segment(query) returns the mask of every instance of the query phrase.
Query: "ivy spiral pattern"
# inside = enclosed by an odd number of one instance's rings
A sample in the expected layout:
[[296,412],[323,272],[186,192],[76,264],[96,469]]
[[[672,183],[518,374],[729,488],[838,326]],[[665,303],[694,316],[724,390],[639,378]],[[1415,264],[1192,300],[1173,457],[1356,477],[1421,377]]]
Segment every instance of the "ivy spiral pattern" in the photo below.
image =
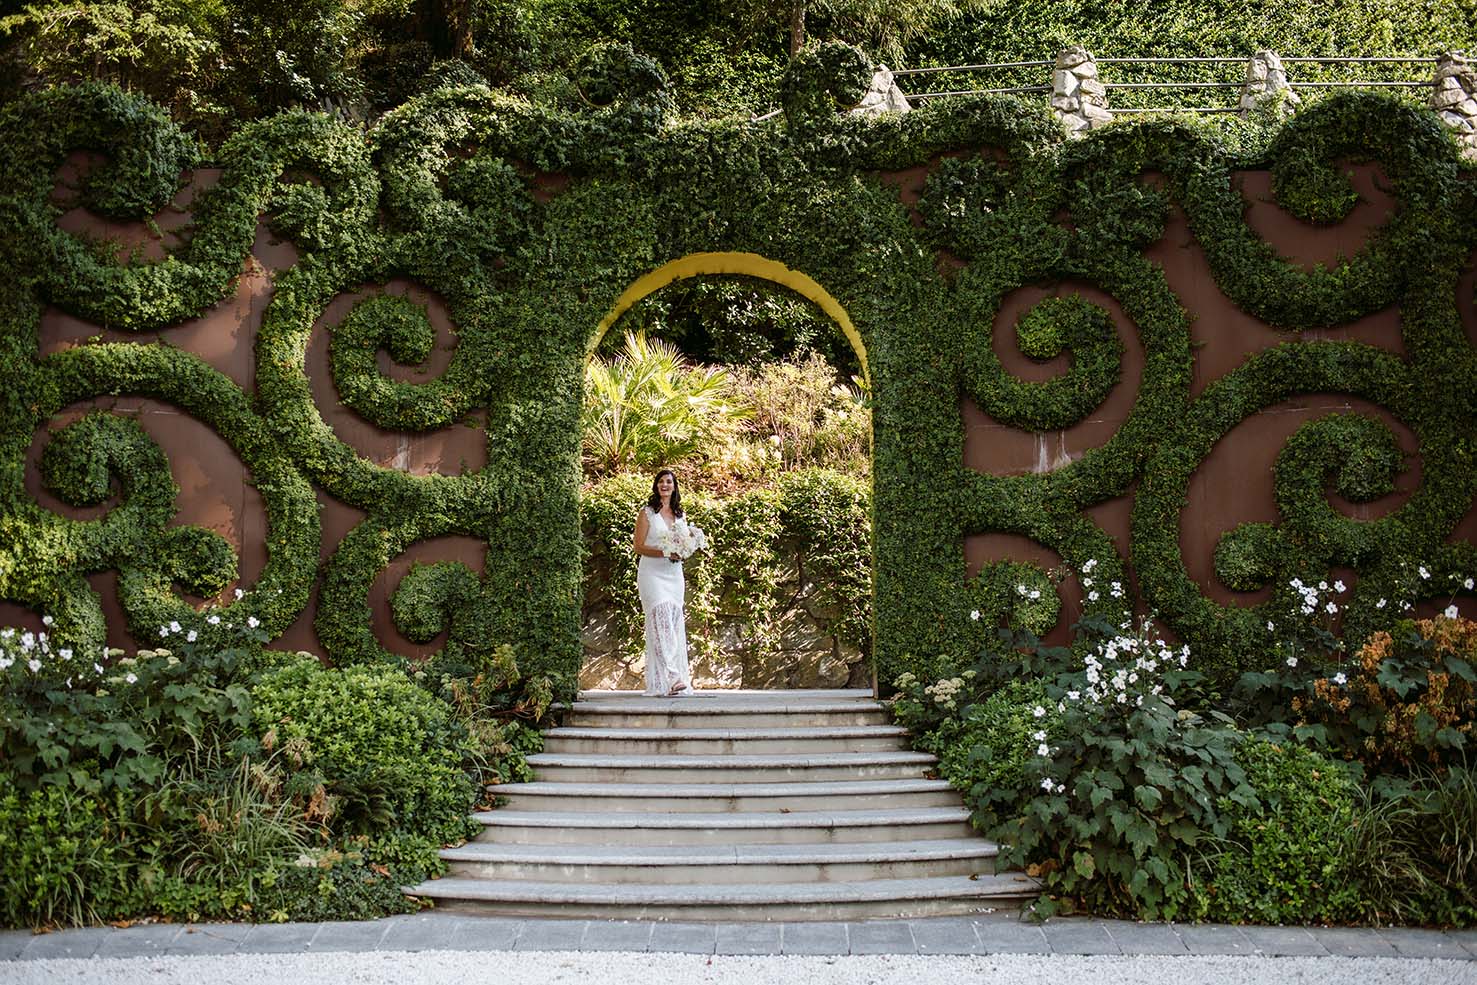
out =
[[[580,658],[579,427],[582,371],[595,328],[629,283],[666,262],[697,252],[756,253],[809,274],[847,310],[866,349],[874,395],[875,657],[883,680],[970,652],[1000,619],[1044,632],[1073,613],[1042,565],[995,557],[966,579],[963,542],[986,533],[1024,536],[1071,568],[1086,612],[1121,621],[1135,604],[1150,607],[1208,663],[1230,673],[1265,646],[1265,605],[1220,603],[1189,575],[1178,537],[1192,477],[1240,423],[1305,394],[1335,394],[1376,406],[1385,419],[1345,413],[1307,423],[1288,440],[1270,477],[1279,518],[1228,530],[1215,548],[1215,574],[1227,590],[1250,591],[1344,567],[1358,575],[1346,628],[1356,636],[1380,625],[1378,602],[1419,563],[1443,577],[1477,571],[1473,546],[1454,537],[1477,497],[1477,363],[1456,288],[1476,246],[1474,176],[1432,116],[1363,92],[1327,99],[1273,131],[1166,120],[1126,123],[1068,142],[1042,112],[1009,98],[954,99],[874,122],[832,114],[864,80],[856,54],[831,47],[798,59],[786,87],[788,123],[672,122],[661,70],[620,49],[591,56],[589,112],[566,114],[475,87],[436,91],[390,113],[367,134],[318,114],[292,113],[246,126],[208,158],[220,178],[197,198],[187,239],[161,261],[120,261],[58,224],[54,175],[74,150],[100,151],[105,162],[85,180],[79,203],[96,214],[142,221],[164,209],[203,153],[154,106],[104,85],[47,91],[0,111],[1,248],[15,276],[0,286],[0,351],[17,375],[0,397],[0,598],[57,616],[57,637],[97,645],[105,629],[87,574],[119,570],[120,598],[135,638],[197,614],[184,595],[215,592],[238,577],[239,549],[202,528],[178,527],[171,462],[139,426],[105,413],[61,429],[41,457],[44,484],[69,504],[106,502],[98,518],[65,518],[42,508],[24,485],[28,448],[64,411],[118,395],[161,400],[209,427],[241,458],[265,504],[267,564],[249,593],[226,610],[281,634],[310,608],[319,645],[338,664],[403,660],[376,636],[370,599],[377,579],[414,545],[455,535],[486,545],[482,571],[448,560],[413,568],[390,597],[394,623],[417,643],[443,638],[442,655],[507,641],[522,667],[573,687]],[[1310,270],[1282,255],[1248,221],[1236,173],[1269,169],[1278,205],[1309,224],[1345,221],[1354,201],[1341,167],[1352,158],[1378,167],[1397,205],[1353,257]],[[486,464],[459,474],[417,474],[374,459],[336,434],[314,396],[306,357],[316,331],[328,334],[330,372],[342,404],[373,428],[428,435],[485,413]],[[262,224],[294,249],[254,332],[252,378],[240,384],[195,353],[168,345],[171,329],[230,298]],[[1285,338],[1197,388],[1196,297],[1179,294],[1150,251],[1181,221],[1224,298]],[[1091,424],[1109,400],[1128,408],[1097,441],[1048,471],[998,474],[964,466],[963,398],[1007,429],[1046,434]],[[434,296],[453,324],[450,363],[431,380],[407,384],[380,373],[377,353],[420,364],[436,342],[423,306],[384,289],[398,279]],[[1339,514],[1324,494],[1329,482],[1351,502],[1386,496],[1402,462],[1391,423],[1414,436],[1422,479],[1399,507],[1370,522]],[[47,306],[137,341],[94,341],[46,354],[40,332]],[[1400,352],[1328,334],[1398,306]],[[997,354],[1013,347],[1029,359],[1070,358],[1067,372],[1043,383],[1015,378]],[[321,545],[320,497],[359,513],[337,544]],[[1015,320],[996,317],[1021,292],[1055,290]],[[1102,511],[1126,501],[1132,522],[1111,532]],[[342,318],[323,315],[350,295],[359,299]]]

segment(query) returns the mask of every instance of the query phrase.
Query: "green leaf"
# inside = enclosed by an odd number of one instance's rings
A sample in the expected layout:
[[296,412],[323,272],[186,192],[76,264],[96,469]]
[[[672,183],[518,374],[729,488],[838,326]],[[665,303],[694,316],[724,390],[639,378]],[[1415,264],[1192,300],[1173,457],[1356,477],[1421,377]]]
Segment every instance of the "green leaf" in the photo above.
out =
[[1148,785],[1141,785],[1134,788],[1135,799],[1139,806],[1146,811],[1152,812],[1158,808],[1162,802],[1163,796],[1160,790],[1156,787]]
[[1073,870],[1084,879],[1092,879],[1096,870],[1094,855],[1088,851],[1077,851],[1073,857]]

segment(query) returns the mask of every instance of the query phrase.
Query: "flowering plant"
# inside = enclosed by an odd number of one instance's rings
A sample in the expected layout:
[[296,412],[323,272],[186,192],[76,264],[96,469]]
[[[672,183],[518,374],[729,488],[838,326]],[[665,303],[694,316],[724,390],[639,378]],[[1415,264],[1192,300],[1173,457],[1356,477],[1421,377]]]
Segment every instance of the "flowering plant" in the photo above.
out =
[[[1207,836],[1224,837],[1227,827],[1216,806],[1220,799],[1255,805],[1256,798],[1233,754],[1240,737],[1229,718],[1215,711],[1202,716],[1176,706],[1175,693],[1201,676],[1189,668],[1189,647],[1174,647],[1157,637],[1149,620],[1111,625],[1106,620],[1087,618],[1078,624],[1078,654],[1047,680],[1048,701],[1031,709],[1042,726],[1030,739],[1036,743],[1017,788],[993,791],[977,807],[980,821],[1004,843],[1011,862],[1029,865],[1051,891],[1085,901],[1096,912],[1172,918],[1188,904],[1183,852]],[[1037,907],[1047,915],[1057,904],[1046,899]]]
[[[688,523],[685,518],[678,518],[657,540],[662,553],[675,563],[688,559],[699,550],[706,549],[709,543],[705,532],[695,524]],[[670,558],[675,554],[677,558]]]
[[[54,785],[89,793],[155,783],[163,774],[166,763],[195,747],[208,731],[240,735],[250,723],[250,699],[239,672],[244,650],[205,645],[199,630],[173,622],[158,631],[171,648],[143,649],[130,658],[116,647],[82,655],[67,647],[54,647],[48,632],[0,628],[0,760],[14,765],[14,774],[27,784]],[[254,616],[245,625],[229,628],[246,647],[266,639]],[[45,616],[42,623],[49,629],[53,618]]]

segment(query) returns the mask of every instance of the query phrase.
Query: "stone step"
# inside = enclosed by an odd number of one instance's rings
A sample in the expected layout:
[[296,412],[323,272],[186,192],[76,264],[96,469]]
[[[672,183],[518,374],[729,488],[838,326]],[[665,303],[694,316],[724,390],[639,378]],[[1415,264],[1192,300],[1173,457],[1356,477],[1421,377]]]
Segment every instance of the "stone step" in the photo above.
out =
[[[805,700],[841,700],[872,701],[876,700],[874,693],[869,688],[847,688],[843,689],[696,689],[691,696],[734,701],[747,701],[759,704],[784,703]],[[579,691],[578,701],[598,701],[640,699],[649,699],[653,697],[636,690],[598,690],[593,689]]]
[[837,727],[741,728],[599,728],[559,727],[545,733],[544,751],[548,753],[593,753],[667,755],[686,754],[761,754],[803,750],[807,753],[906,749],[906,728],[887,725],[854,725]]
[[475,842],[439,852],[449,864],[448,877],[493,880],[526,880],[558,883],[708,885],[922,878],[993,873],[999,846],[980,838],[950,840],[852,844],[696,846],[669,847],[613,845],[562,846],[512,845]]
[[911,778],[919,777],[937,761],[931,754],[908,751],[862,751],[811,755],[779,754],[712,756],[689,755],[651,756],[545,753],[531,755],[526,758],[540,782],[603,783],[740,783]]
[[500,785],[488,788],[506,801],[506,807],[522,811],[568,811],[576,808],[597,813],[608,812],[770,812],[939,807],[958,806],[959,796],[946,781],[927,779],[905,780],[879,780],[764,783],[591,783],[539,782]]
[[473,914],[577,917],[605,919],[673,919],[703,921],[764,920],[841,920],[924,917],[981,912],[1032,898],[1040,891],[1036,881],[1018,872],[993,875],[857,881],[707,885],[586,884],[445,878],[406,888],[408,894],[436,899],[439,909]]
[[968,810],[958,805],[947,807],[882,810],[828,811],[794,811],[786,813],[725,813],[669,812],[612,814],[575,811],[517,811],[504,808],[473,815],[485,828],[476,841],[502,844],[699,846],[703,845],[852,843],[963,838],[973,834]]
[[604,728],[729,728],[828,727],[892,724],[881,702],[856,700],[768,701],[742,701],[694,696],[685,698],[636,698],[582,702],[575,703],[565,715],[564,725],[575,727]]

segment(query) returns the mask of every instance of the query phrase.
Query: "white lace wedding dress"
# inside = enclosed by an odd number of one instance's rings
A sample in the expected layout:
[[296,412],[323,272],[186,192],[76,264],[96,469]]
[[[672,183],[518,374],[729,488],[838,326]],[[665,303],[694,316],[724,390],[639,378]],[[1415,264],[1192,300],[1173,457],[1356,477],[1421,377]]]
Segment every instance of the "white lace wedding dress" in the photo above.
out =
[[[680,681],[684,693],[691,691],[684,609],[685,584],[682,564],[665,558],[642,555],[639,560],[637,578],[645,625],[645,693],[649,695],[668,695]],[[644,506],[648,522],[646,547],[659,547],[661,538],[668,529],[668,523],[659,513]]]

